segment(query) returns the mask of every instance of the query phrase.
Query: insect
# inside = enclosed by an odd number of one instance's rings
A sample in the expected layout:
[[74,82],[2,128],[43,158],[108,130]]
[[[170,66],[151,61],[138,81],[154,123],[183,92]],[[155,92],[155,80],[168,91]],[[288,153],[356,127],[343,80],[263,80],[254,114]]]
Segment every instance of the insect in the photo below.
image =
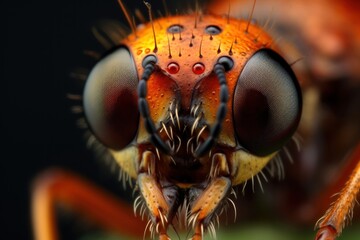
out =
[[[186,210],[187,223],[193,227],[193,239],[203,239],[204,232],[208,229],[214,234],[214,222],[223,209],[224,202],[229,201],[234,205],[229,197],[233,187],[248,180],[253,180],[264,174],[262,170],[292,136],[299,122],[301,113],[301,99],[300,88],[290,67],[274,49],[271,38],[259,28],[247,21],[196,14],[192,15],[169,17],[157,20],[131,34],[119,48],[99,62],[90,73],[84,93],[85,114],[91,129],[99,140],[110,148],[111,153],[125,173],[136,179],[140,194],[134,202],[135,211],[139,209],[146,211],[149,216],[148,226],[152,235],[157,235],[161,239],[169,239],[167,231],[178,211],[183,205]],[[151,5],[145,2],[148,6],[151,18]]]
[[89,74],[83,95],[84,111],[88,126],[96,140],[107,147],[110,154],[121,167],[125,179],[135,179],[139,193],[134,202],[134,211],[150,216],[144,232],[149,231],[151,236],[169,240],[168,230],[178,216],[184,211],[187,224],[192,228],[192,239],[202,239],[206,231],[215,236],[215,223],[226,206],[236,206],[230,196],[234,193],[233,187],[241,184],[245,186],[266,177],[263,170],[267,169],[272,176],[277,172],[281,174],[281,160],[279,153],[292,138],[300,121],[302,105],[300,86],[290,66],[279,53],[272,37],[250,19],[240,20],[226,16],[218,16],[203,14],[197,10],[190,14],[170,16],[153,20],[150,3],[145,2],[149,12],[150,22],[137,28],[131,19],[127,20],[133,32],[121,42],[119,46],[102,58]]

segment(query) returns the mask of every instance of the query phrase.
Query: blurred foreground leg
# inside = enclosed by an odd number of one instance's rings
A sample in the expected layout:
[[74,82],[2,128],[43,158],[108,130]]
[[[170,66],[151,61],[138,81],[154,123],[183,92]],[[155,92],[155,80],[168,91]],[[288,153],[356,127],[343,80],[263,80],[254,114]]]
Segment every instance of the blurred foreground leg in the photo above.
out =
[[60,203],[71,208],[71,209],[92,220],[97,224],[107,230],[140,239],[142,238],[145,225],[141,220],[135,217],[130,205],[120,201],[113,196],[96,187],[80,177],[65,171],[57,170],[52,170],[46,172],[37,178],[34,185],[32,196],[32,217],[35,239],[38,240],[56,240],[60,238],[56,227],[55,204]]
[[350,162],[357,162],[357,164],[349,178],[344,187],[338,195],[337,199],[331,206],[327,211],[324,216],[320,219],[316,225],[318,231],[316,235],[316,240],[332,240],[339,236],[346,223],[351,220],[353,214],[353,210],[354,206],[357,201],[356,198],[360,189],[360,145],[358,145],[352,154],[349,159]]

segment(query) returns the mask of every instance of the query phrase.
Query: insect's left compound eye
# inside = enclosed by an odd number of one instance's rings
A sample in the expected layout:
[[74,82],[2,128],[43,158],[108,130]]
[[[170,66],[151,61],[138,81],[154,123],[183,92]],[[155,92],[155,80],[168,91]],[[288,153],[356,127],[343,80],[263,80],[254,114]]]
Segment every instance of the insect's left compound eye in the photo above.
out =
[[269,49],[262,49],[257,52],[249,59],[239,77],[234,95],[233,110],[234,125],[239,144],[252,153],[259,156],[265,156],[280,149],[291,137],[297,128],[300,119],[302,102],[300,89],[293,71],[283,58],[273,51]]
[[84,105],[85,115],[89,125],[95,136],[105,145],[113,149],[119,150],[124,148],[134,139],[137,132],[139,120],[139,114],[137,104],[137,90],[138,78],[136,68],[133,60],[128,50],[124,48],[119,48],[104,58],[98,63],[94,67],[89,76],[86,83],[84,93]]

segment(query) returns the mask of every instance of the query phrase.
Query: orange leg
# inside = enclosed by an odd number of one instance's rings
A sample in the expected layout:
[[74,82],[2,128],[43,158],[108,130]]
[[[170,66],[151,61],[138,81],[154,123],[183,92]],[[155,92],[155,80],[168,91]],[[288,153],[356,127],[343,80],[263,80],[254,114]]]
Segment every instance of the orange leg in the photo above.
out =
[[353,208],[356,202],[356,197],[360,189],[360,145],[358,145],[353,153],[350,157],[350,162],[358,162],[352,173],[349,179],[340,193],[337,200],[335,201],[325,214],[318,222],[316,226],[318,230],[315,240],[334,240],[339,235],[340,235],[343,228],[347,221],[350,221],[352,216]]
[[[159,183],[155,173],[156,166],[155,162],[155,158],[154,154],[149,151],[144,151],[143,156],[140,167],[140,172],[138,176],[137,181],[141,195],[141,199],[145,202],[143,202],[145,207],[146,204],[151,221],[149,224],[149,229],[152,237],[154,238],[155,234],[158,234],[160,240],[169,240],[170,238],[167,233],[168,228],[171,223],[174,216],[175,212],[178,207],[178,198],[179,200],[178,190],[176,186],[172,185],[166,188]],[[139,204],[135,204],[136,207]]]
[[210,222],[220,205],[229,195],[231,187],[231,181],[229,177],[229,169],[226,161],[226,157],[222,154],[217,154],[214,158],[213,166],[210,173],[211,178],[206,188],[198,197],[191,207],[190,214],[189,223],[192,223],[194,230],[194,234],[191,240],[202,240],[204,236],[204,229],[208,228],[215,237],[214,225]]
[[202,240],[204,236],[204,229],[209,226],[209,221],[213,216],[220,203],[224,201],[229,194],[231,187],[231,182],[229,178],[225,177],[217,177],[211,181],[207,187],[204,191],[199,197],[194,204],[191,209],[191,214],[189,222],[193,224],[194,228],[194,234],[191,240]]
[[105,192],[87,182],[79,177],[67,172],[59,170],[48,171],[39,177],[35,182],[32,198],[32,211],[35,240],[54,240],[58,239],[58,233],[56,227],[55,212],[54,205],[57,203],[62,203],[79,213],[88,217],[105,229],[111,231],[138,238],[142,238],[145,225],[140,219],[135,218],[131,207]]
[[171,219],[170,217],[171,207],[165,199],[160,185],[157,182],[154,176],[144,173],[140,173],[138,179],[138,183],[141,193],[146,204],[148,208],[150,215],[153,220],[154,224],[150,229],[153,236],[153,229],[155,229],[156,233],[159,234],[159,239],[170,239],[167,233],[167,229],[170,223]]

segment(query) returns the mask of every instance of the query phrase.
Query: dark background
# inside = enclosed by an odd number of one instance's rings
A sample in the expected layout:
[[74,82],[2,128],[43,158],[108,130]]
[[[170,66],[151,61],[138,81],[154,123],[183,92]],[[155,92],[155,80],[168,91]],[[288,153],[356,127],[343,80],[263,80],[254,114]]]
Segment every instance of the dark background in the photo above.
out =
[[123,21],[121,12],[115,0],[88,0],[74,1],[70,0],[52,1],[39,0],[41,1],[12,1],[2,2],[1,12],[5,19],[5,31],[2,27],[2,38],[6,40],[2,47],[1,107],[1,197],[1,239],[32,239],[30,207],[31,187],[33,180],[42,172],[50,167],[59,167],[77,172],[85,177],[96,181],[105,188],[122,188],[115,180],[115,175],[108,174],[105,168],[99,168],[100,164],[92,157],[91,152],[86,149],[82,136],[82,131],[77,128],[74,117],[69,110],[71,105],[65,95],[72,90],[73,84],[69,76],[72,70],[78,67],[89,67],[84,65],[82,51],[86,48],[99,48],[90,34],[90,28],[97,20],[109,18]]
[[[96,42],[90,32],[91,27],[98,21],[102,19],[115,19],[127,24],[116,0],[72,0],[50,1],[43,0],[33,1],[9,1],[2,1],[1,15],[5,17],[1,37],[4,41],[2,45],[1,98],[1,158],[0,162],[1,190],[1,208],[0,212],[1,220],[1,239],[32,239],[30,204],[32,184],[35,178],[44,171],[52,167],[59,167],[73,171],[105,188],[120,192],[122,188],[116,179],[118,174],[109,174],[109,169],[92,156],[92,152],[87,149],[83,140],[83,132],[75,124],[76,119],[70,111],[71,104],[66,98],[66,94],[72,91],[74,84],[69,76],[72,71],[79,67],[90,67],[82,54],[84,49],[101,50],[100,46]],[[136,7],[145,10],[144,4],[140,1],[125,2],[130,10]],[[160,1],[153,1],[153,9],[163,11]]]

